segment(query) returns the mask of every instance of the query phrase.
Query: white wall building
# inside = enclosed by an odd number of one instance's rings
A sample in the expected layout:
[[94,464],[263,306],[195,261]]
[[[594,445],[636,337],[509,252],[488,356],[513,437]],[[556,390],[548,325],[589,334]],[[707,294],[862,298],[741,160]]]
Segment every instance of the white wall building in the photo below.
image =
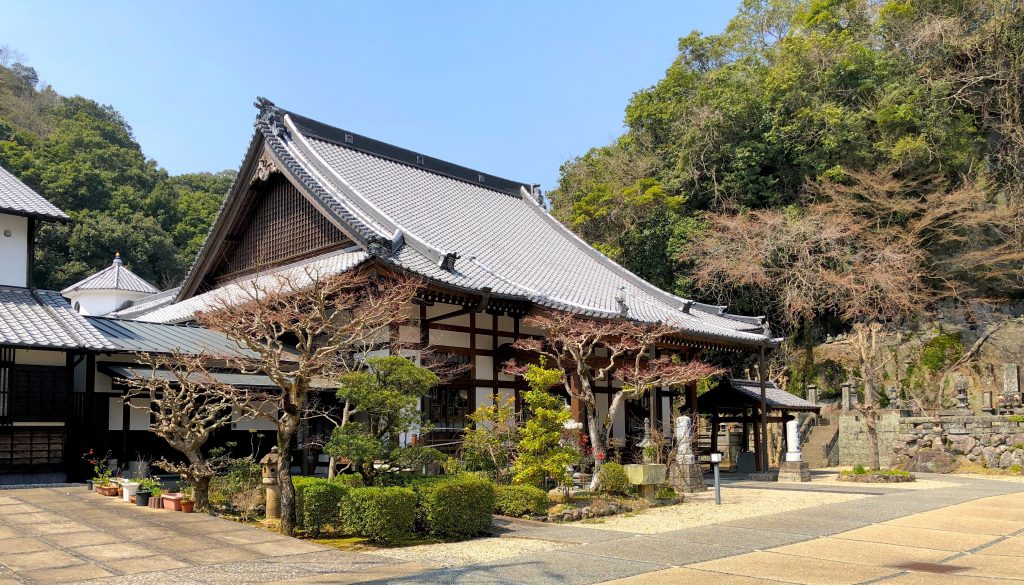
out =
[[103,315],[130,307],[136,300],[161,292],[157,288],[125,267],[118,251],[110,266],[62,290],[62,294],[70,300],[75,310],[84,315]]

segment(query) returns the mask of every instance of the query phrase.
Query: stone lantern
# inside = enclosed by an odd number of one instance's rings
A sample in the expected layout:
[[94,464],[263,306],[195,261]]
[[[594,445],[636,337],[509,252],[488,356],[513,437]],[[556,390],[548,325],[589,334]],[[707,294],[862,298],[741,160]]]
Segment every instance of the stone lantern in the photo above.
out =
[[280,458],[278,447],[274,446],[268,454],[261,459],[262,482],[266,487],[266,513],[265,515],[267,519],[279,519],[281,516],[280,493],[280,488],[277,478],[277,469]]

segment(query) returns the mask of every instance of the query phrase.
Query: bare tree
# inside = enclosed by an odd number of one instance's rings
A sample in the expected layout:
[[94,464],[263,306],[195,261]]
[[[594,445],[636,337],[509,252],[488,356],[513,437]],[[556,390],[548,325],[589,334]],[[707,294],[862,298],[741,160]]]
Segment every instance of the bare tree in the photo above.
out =
[[210,480],[230,463],[230,457],[227,453],[212,454],[203,451],[206,444],[216,431],[229,425],[238,416],[254,416],[258,413],[251,407],[255,397],[237,387],[219,382],[209,370],[207,365],[212,356],[190,355],[178,352],[171,354],[136,353],[138,362],[149,367],[149,375],[130,378],[127,382],[130,388],[125,399],[144,398],[152,418],[150,430],[183,455],[187,462],[179,463],[162,459],[154,464],[170,472],[180,474],[194,487],[197,509],[207,510]]
[[[570,373],[563,380],[564,389],[570,397],[580,402],[584,409],[595,460],[591,489],[599,489],[600,483],[598,472],[606,455],[616,413],[626,399],[638,399],[653,388],[661,386],[679,386],[716,374],[719,370],[697,361],[684,362],[667,358],[653,359],[649,357],[656,343],[674,330],[665,326],[641,324],[624,320],[607,320],[587,318],[563,312],[547,311],[529,317],[524,324],[544,330],[544,339],[525,338],[516,342],[514,347],[546,356],[561,369]],[[623,386],[611,395],[607,414],[603,418],[598,416],[595,382],[613,375],[623,382]]]
[[294,530],[294,489],[291,479],[291,444],[300,424],[311,386],[315,380],[337,380],[343,373],[358,370],[368,352],[391,346],[391,330],[407,320],[407,307],[420,285],[418,280],[402,277],[383,277],[364,271],[325,276],[312,266],[287,272],[253,279],[221,295],[212,309],[196,316],[201,324],[224,333],[256,358],[230,358],[229,363],[240,371],[265,374],[277,385],[276,397],[281,409],[277,424],[279,450],[281,454],[277,475],[281,490],[282,519],[281,532],[291,534]]

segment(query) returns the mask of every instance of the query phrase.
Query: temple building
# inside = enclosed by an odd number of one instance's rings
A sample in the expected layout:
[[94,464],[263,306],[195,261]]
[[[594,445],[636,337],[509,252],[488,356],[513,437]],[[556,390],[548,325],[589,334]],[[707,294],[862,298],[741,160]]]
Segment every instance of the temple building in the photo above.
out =
[[[140,374],[132,359],[134,351],[203,353],[205,347],[225,350],[234,344],[218,333],[195,326],[195,316],[254,279],[315,272],[323,276],[363,270],[419,276],[426,284],[408,310],[409,321],[394,332],[392,341],[415,343],[466,367],[462,376],[433,389],[420,403],[433,428],[418,440],[448,450],[455,448],[473,410],[496,400],[518,400],[525,382],[501,371],[516,339],[545,334],[527,327],[523,317],[540,308],[596,318],[621,319],[669,325],[675,332],[658,345],[657,353],[695,359],[711,348],[763,356],[780,344],[764,318],[731,314],[722,306],[699,303],[658,289],[589,246],[547,213],[536,185],[497,177],[385,143],[307,118],[259,99],[254,131],[238,174],[195,261],[180,286],[161,292],[127,269],[116,255],[112,265],[63,291],[75,307],[53,292],[32,291],[28,282],[11,283],[4,289],[54,306],[46,318],[58,313],[79,332],[48,360],[63,363],[67,418],[50,422],[69,427],[63,435],[69,477],[79,448],[107,450],[123,461],[162,452],[148,432],[148,414],[124,401],[125,379]],[[719,385],[709,419],[741,424],[762,468],[766,424],[807,405],[768,399],[777,389],[761,376],[760,380]],[[612,421],[614,444],[627,452],[643,434],[645,418],[671,436],[673,408],[682,401],[684,410],[698,412],[697,387],[682,390],[661,388],[640,400],[628,400]],[[62,213],[19,182],[20,197],[34,196],[35,215],[12,213],[11,228],[27,235],[37,219],[66,220]],[[300,438],[293,454],[297,473],[323,472],[323,457]],[[598,416],[605,417],[618,382],[608,379],[597,387]],[[240,420],[229,432],[272,432],[272,423]],[[224,372],[235,385],[259,387],[270,383],[262,377]],[[16,255],[24,274],[30,274],[31,242],[25,239]],[[301,433],[308,437],[331,430],[312,420]],[[15,338],[0,337],[0,350],[13,357]],[[14,467],[5,466],[0,442],[0,479]],[[0,423],[4,422],[4,397],[0,388]],[[572,403],[574,415],[581,421],[581,405]],[[761,397],[749,395],[751,387],[759,389]]]

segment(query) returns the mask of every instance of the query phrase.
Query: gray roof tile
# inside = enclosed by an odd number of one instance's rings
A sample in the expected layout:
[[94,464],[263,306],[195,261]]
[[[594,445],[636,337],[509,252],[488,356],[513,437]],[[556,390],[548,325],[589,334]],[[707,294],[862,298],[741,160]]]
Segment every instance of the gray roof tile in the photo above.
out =
[[114,290],[153,294],[161,292],[157,288],[125,267],[118,253],[110,266],[60,291],[65,294],[76,291],[89,290]]
[[254,284],[265,287],[272,284],[275,278],[284,277],[292,284],[298,286],[310,283],[312,278],[340,274],[357,266],[369,258],[368,254],[362,251],[352,252],[340,251],[322,255],[311,259],[293,263],[264,274],[242,278],[212,290],[173,304],[169,304],[135,317],[136,320],[158,323],[180,323],[193,320],[197,313],[216,307],[221,300],[245,299],[253,290]]
[[27,347],[73,349],[111,349],[115,348],[98,331],[71,307],[67,300],[55,291],[39,290],[11,287],[0,287],[0,344]]
[[[781,410],[819,410],[818,406],[779,387],[773,382],[767,382],[765,392],[766,402],[770,409]],[[756,380],[734,379],[728,379],[732,387],[746,396],[756,401],[760,401],[761,392],[760,387],[760,382]]]
[[70,218],[61,210],[26,185],[0,165],[0,212],[52,220],[66,221]]
[[254,357],[254,353],[242,349],[233,341],[221,333],[204,328],[192,326],[164,324],[88,316],[84,319],[118,350],[129,352],[145,352],[169,354],[176,351],[188,354],[205,354],[211,357],[234,357],[239,356]]

